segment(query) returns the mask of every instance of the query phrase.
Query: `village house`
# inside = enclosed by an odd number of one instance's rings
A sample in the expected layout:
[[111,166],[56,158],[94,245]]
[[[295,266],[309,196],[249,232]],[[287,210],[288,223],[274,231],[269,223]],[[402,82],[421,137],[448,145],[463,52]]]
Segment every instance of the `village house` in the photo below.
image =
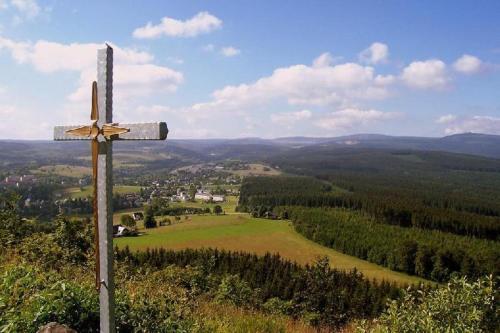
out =
[[20,176],[13,175],[5,177],[5,178],[3,183],[6,185],[19,187],[22,184],[32,184],[36,182],[36,179],[34,175],[24,175]]
[[137,235],[137,231],[136,230],[120,224],[116,225],[113,225],[113,237],[136,236]]
[[198,191],[195,195],[195,199],[199,200],[210,201],[212,198],[212,196],[210,192],[207,192],[202,190],[198,190]]
[[136,221],[143,220],[144,218],[144,216],[142,212],[134,212],[133,215],[132,214],[134,220]]
[[177,190],[177,194],[172,196],[171,199],[171,201],[175,202],[178,201],[189,201],[190,199],[190,197],[188,193],[179,189]]
[[225,200],[225,196],[223,195],[213,195],[212,197],[212,201],[215,202],[224,202]]

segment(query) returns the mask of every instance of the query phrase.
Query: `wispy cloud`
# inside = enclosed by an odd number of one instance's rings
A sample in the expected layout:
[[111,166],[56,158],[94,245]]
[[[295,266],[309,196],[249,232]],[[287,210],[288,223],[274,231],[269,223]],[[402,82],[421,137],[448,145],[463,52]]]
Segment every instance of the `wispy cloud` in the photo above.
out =
[[454,122],[457,118],[455,115],[449,114],[448,115],[440,116],[436,121],[436,123],[442,124],[446,124]]
[[202,34],[206,34],[222,27],[222,20],[207,12],[200,12],[191,18],[184,21],[168,17],[164,17],[159,24],[154,25],[150,21],[145,26],[135,29],[133,33],[133,37],[141,39],[147,39],[158,38],[162,36],[179,37],[194,37]]
[[242,51],[236,48],[231,46],[226,46],[228,47],[224,47],[221,49],[221,53],[226,57],[232,57],[240,54],[241,52]]
[[41,10],[39,5],[38,4],[35,0],[11,0],[11,5],[19,11],[25,17],[30,19],[35,17],[39,15]]
[[480,115],[468,116],[461,116],[448,115],[438,118],[437,122],[441,124],[445,125],[444,132],[449,135],[453,134],[466,133],[472,132],[475,133],[496,134],[500,134],[500,117],[484,116]]
[[290,127],[296,123],[301,121],[304,120],[310,119],[312,116],[312,112],[308,110],[300,110],[302,111],[288,112],[284,112],[271,114],[270,117],[271,121],[276,124],[283,125]]
[[368,64],[375,64],[382,63],[386,62],[389,56],[389,49],[387,45],[379,42],[375,42],[368,47],[368,48],[364,50],[359,54],[359,58],[360,62]]
[[322,117],[314,123],[315,125],[321,128],[329,130],[340,131],[352,130],[355,129],[359,131],[364,126],[385,120],[395,119],[401,115],[399,113],[391,112],[387,112],[371,109],[366,110],[357,108],[347,108],[341,110],[332,112]]

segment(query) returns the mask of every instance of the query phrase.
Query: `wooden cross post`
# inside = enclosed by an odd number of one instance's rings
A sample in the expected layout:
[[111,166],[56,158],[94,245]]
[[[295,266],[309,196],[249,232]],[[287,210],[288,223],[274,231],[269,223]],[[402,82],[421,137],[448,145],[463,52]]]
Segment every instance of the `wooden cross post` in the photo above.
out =
[[134,124],[117,124],[112,121],[113,50],[109,45],[105,49],[98,50],[97,61],[98,80],[92,84],[92,95],[91,124],[86,126],[55,126],[54,131],[54,140],[60,141],[73,140],[90,140],[92,153],[93,181],[94,199],[93,197],[95,247],[96,253],[96,287],[99,291],[100,305],[100,333],[115,332],[114,303],[113,251],[112,166],[112,142],[116,140],[165,140],[168,133],[166,122]]

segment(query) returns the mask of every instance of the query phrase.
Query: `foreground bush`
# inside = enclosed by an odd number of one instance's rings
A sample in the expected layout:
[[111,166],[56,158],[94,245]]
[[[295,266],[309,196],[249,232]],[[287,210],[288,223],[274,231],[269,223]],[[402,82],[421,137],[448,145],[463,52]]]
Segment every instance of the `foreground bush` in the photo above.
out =
[[[36,332],[38,328],[52,321],[63,323],[80,332],[99,332],[99,302],[98,295],[90,283],[78,281],[69,281],[58,275],[53,271],[41,270],[33,266],[18,265],[6,267],[0,278],[0,332]],[[193,303],[183,289],[170,285],[155,285],[155,296],[151,297],[152,284],[144,283],[131,290],[118,290],[116,300],[117,332],[193,332],[194,322],[191,315]]]
[[495,332],[500,326],[499,313],[500,309],[498,284],[491,277],[480,279],[474,282],[470,282],[465,278],[458,278],[454,277],[446,286],[426,292],[419,290],[407,290],[400,300],[392,301],[378,321],[379,325],[373,328],[360,327],[358,332],[398,332],[402,333],[429,332],[468,332],[472,333],[487,332]]

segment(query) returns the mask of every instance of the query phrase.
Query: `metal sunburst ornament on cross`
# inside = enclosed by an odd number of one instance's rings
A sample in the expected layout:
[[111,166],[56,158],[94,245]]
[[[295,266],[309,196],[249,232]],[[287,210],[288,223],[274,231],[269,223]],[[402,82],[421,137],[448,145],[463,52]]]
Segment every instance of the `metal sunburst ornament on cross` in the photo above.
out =
[[107,124],[102,125],[102,128],[99,128],[98,123],[99,118],[97,98],[97,83],[95,80],[92,84],[92,96],[91,119],[92,122],[90,126],[82,126],[64,131],[68,134],[78,136],[88,136],[93,140],[97,141],[97,136],[101,134],[106,138],[110,140],[113,135],[125,134],[123,133],[131,132],[129,128],[120,127],[113,123]]

